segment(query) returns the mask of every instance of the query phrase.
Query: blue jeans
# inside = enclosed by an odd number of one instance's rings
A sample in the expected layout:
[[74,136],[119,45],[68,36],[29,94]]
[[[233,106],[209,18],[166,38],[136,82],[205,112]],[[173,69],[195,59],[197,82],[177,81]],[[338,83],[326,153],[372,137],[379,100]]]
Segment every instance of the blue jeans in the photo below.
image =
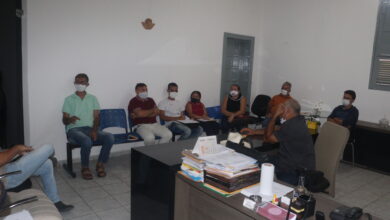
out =
[[185,140],[189,139],[196,138],[202,135],[203,131],[203,128],[200,126],[195,127],[191,129],[191,128],[181,123],[176,122],[172,122],[168,127],[172,132],[174,134],[179,134],[180,136],[179,140]]
[[[81,163],[82,167],[89,167],[89,161],[90,153],[93,143],[93,142],[90,136],[92,129],[91,127],[76,127],[78,128],[73,128],[68,131],[67,136],[69,142],[73,144],[78,144],[82,146],[80,151],[81,157]],[[111,133],[101,131],[97,131],[97,142],[103,145],[99,155],[98,162],[105,163],[108,161],[109,156],[111,148],[114,143],[115,139]]]
[[53,174],[53,166],[51,160],[47,159],[54,154],[54,150],[52,145],[43,145],[42,147],[35,149],[31,152],[23,156],[19,159],[14,162],[9,163],[5,165],[5,172],[11,172],[19,170],[23,171],[19,174],[16,174],[6,177],[5,188],[8,189],[16,187],[22,183],[32,175],[39,176],[43,184],[45,193],[53,203],[60,201],[57,190],[55,178]]

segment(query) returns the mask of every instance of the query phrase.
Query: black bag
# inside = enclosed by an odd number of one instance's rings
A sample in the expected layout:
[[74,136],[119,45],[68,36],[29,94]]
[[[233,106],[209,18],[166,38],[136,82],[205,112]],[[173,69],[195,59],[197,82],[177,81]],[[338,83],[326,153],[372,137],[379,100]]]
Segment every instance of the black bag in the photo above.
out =
[[324,177],[324,173],[320,171],[312,170],[307,170],[309,171],[305,171],[305,187],[310,191],[314,193],[321,192],[325,192],[325,191],[329,186],[330,184],[328,180]]

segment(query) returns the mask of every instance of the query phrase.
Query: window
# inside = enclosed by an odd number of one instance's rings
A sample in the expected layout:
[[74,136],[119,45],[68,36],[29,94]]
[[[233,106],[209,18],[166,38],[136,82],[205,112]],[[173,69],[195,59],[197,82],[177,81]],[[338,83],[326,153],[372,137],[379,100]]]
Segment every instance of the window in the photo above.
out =
[[371,73],[369,85],[370,89],[390,91],[390,0],[381,0],[380,3],[378,14],[376,32],[373,55]]

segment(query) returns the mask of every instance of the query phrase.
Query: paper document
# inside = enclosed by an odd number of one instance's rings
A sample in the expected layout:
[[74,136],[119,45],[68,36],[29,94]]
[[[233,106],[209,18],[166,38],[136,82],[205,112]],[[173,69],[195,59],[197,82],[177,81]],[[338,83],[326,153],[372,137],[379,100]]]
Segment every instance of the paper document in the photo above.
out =
[[208,119],[197,119],[197,121],[203,122],[214,121],[216,120],[212,118]]
[[[252,195],[259,195],[262,197],[262,201],[267,202],[268,202],[272,201],[273,197],[273,195],[269,196],[260,194],[260,185],[261,183],[258,184],[252,187],[242,190],[241,193],[247,197],[251,196]],[[273,183],[272,190],[273,192],[278,198],[285,195],[290,192],[293,191],[293,188],[287,186],[274,182]]]
[[225,146],[217,144],[217,140],[216,136],[208,136],[204,137],[199,137],[192,151],[193,154],[197,153],[200,157],[201,156],[208,154],[214,154],[219,153],[225,151],[231,151],[231,149],[225,147]]
[[237,144],[240,144],[241,140],[246,137],[237,132],[230,132],[228,135],[228,141],[230,141]]
[[184,124],[191,124],[198,123],[200,122],[191,119],[187,117],[186,116],[184,120],[178,120],[176,121]]
[[22,210],[22,211],[14,213],[15,214],[11,214],[5,217],[4,220],[33,220],[33,218],[30,213],[30,212],[26,210]]
[[206,162],[206,166],[213,168],[222,170],[230,172],[236,172],[249,167],[250,167],[258,162],[254,159],[243,154],[232,151],[226,151],[217,154],[213,154],[200,156],[200,158],[204,160]]

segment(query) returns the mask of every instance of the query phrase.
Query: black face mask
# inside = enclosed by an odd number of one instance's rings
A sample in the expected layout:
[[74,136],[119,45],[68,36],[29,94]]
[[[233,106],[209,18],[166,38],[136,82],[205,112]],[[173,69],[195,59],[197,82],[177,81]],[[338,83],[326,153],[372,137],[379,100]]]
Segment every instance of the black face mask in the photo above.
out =
[[196,103],[200,102],[200,100],[195,98],[191,98],[191,102]]

